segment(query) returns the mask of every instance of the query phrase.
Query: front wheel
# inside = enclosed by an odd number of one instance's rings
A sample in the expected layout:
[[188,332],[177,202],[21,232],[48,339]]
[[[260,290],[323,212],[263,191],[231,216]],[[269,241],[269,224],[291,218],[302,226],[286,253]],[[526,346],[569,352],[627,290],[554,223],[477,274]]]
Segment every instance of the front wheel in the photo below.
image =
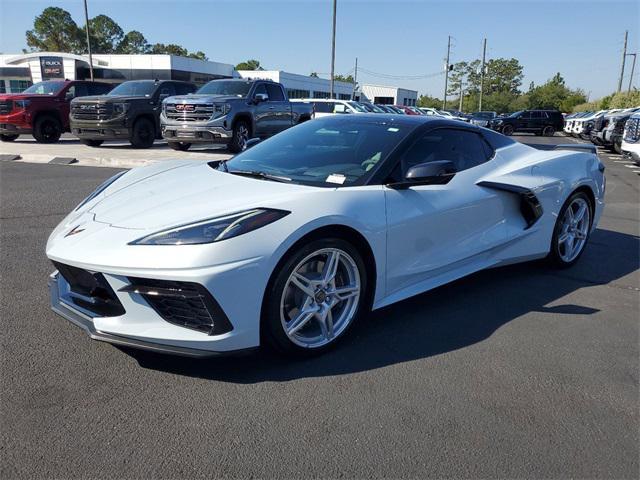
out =
[[34,126],[33,135],[38,143],[46,143],[44,144],[54,143],[58,141],[62,133],[62,126],[60,122],[56,117],[48,115],[43,115],[38,117]]
[[554,135],[555,131],[553,127],[551,126],[545,126],[542,130],[542,135],[549,137]]
[[92,147],[98,147],[102,145],[103,141],[104,140],[88,139],[81,139],[80,142],[85,145]]
[[507,136],[511,136],[514,132],[514,127],[511,125],[506,125],[502,127],[502,133]]
[[190,143],[182,142],[168,142],[168,145],[171,149],[179,151],[188,151],[191,145]]
[[232,139],[228,146],[228,150],[233,153],[240,153],[246,149],[247,143],[250,137],[250,132],[248,124],[243,120],[236,122],[233,128]]
[[134,148],[149,148],[153,145],[155,137],[155,128],[152,122],[146,118],[140,118],[134,123],[130,139],[130,141]]
[[20,136],[17,134],[0,134],[0,140],[3,142],[12,142],[18,138]]
[[557,267],[562,268],[566,268],[576,263],[582,253],[588,240],[591,228],[592,222],[593,207],[589,198],[584,192],[577,192],[570,196],[561,209],[557,219],[551,243],[551,249],[548,259]]
[[280,352],[301,356],[306,356],[321,353],[332,347],[345,336],[360,315],[367,307],[367,273],[361,254],[351,243],[338,238],[326,238],[308,243],[292,253],[274,274],[265,294],[262,323],[264,336]]

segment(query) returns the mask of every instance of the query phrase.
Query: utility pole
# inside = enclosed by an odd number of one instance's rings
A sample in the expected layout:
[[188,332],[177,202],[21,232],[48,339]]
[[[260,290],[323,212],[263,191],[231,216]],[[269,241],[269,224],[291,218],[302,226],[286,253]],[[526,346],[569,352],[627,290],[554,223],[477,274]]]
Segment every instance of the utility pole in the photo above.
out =
[[443,110],[446,109],[447,95],[448,81],[449,69],[450,55],[451,41],[451,37],[449,34],[448,38],[448,42],[447,53],[445,68],[445,84],[444,89],[443,106]]
[[459,103],[459,111],[462,112],[463,110],[463,91],[464,93],[463,84],[463,80],[461,77],[460,82],[460,89],[459,98],[460,96]]
[[483,50],[482,63],[480,75],[480,85],[479,100],[478,111],[482,111],[483,88],[484,86],[485,67],[486,57],[486,44],[487,40],[484,37],[483,46]]
[[334,79],[335,57],[335,50],[336,28],[336,18],[337,4],[337,0],[333,0],[333,20],[332,43],[331,65],[330,92],[330,98],[334,99]]
[[633,56],[633,59],[631,71],[629,79],[628,90],[629,94],[631,91],[632,85],[634,72],[636,60],[637,53],[634,53],[630,54],[626,54],[629,56]]
[[358,59],[356,56],[355,61],[354,78],[352,96],[351,100],[355,100],[355,95],[357,84],[357,79],[358,63]]
[[90,78],[93,82],[94,77],[92,57],[92,53],[90,40],[89,25],[88,11],[87,4],[87,0],[84,0],[85,24],[86,35],[86,39],[88,51],[89,60]]
[[625,68],[625,64],[627,53],[626,55],[627,47],[628,32],[626,29],[624,39],[624,44],[622,58],[621,70],[619,80],[617,91],[618,92],[620,92],[622,88],[623,77]]

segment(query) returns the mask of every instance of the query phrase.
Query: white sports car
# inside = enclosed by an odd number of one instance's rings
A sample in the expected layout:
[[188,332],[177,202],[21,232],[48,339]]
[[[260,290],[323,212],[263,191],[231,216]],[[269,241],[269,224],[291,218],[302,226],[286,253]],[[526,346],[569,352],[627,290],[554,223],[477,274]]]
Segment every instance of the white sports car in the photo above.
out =
[[436,117],[362,114],[326,117],[295,126],[224,162],[181,161],[165,162],[120,173],[103,184],[62,221],[48,239],[46,251],[57,270],[50,276],[51,308],[97,340],[182,355],[205,356],[252,348],[266,342],[287,353],[308,354],[324,351],[346,335],[356,320],[370,309],[377,309],[486,268],[545,257],[561,268],[577,262],[602,212],[605,186],[604,169],[592,146],[570,145],[551,151],[536,150],[497,133],[468,124]]

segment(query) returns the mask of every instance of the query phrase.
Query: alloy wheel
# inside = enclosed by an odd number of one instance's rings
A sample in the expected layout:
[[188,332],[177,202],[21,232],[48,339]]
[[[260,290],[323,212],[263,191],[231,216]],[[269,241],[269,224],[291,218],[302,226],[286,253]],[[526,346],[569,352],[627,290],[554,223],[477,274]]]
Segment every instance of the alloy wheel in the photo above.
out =
[[343,250],[336,248],[323,248],[310,254],[296,265],[285,284],[280,303],[280,318],[285,334],[296,345],[308,348],[318,348],[333,342],[350,325],[356,314],[362,287],[358,267],[352,257]]
[[578,197],[574,199],[565,211],[562,221],[561,228],[558,237],[558,245],[559,255],[563,262],[570,263],[581,253],[586,243],[590,225],[590,209],[587,201],[583,198]]
[[241,151],[245,150],[246,148],[247,143],[249,135],[248,129],[244,124],[240,124],[242,125],[239,125],[237,131],[238,145]]

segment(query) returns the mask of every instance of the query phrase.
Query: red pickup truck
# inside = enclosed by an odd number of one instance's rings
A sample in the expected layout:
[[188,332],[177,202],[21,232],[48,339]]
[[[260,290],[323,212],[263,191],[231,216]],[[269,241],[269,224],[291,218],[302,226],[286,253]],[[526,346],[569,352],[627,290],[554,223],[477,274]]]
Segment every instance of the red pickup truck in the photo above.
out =
[[104,83],[85,81],[49,80],[35,84],[19,94],[6,94],[0,95],[0,140],[7,142],[14,141],[20,134],[32,134],[39,143],[52,143],[57,142],[63,132],[69,131],[69,116],[70,102],[73,98],[92,95],[101,95],[110,91],[113,85]]

